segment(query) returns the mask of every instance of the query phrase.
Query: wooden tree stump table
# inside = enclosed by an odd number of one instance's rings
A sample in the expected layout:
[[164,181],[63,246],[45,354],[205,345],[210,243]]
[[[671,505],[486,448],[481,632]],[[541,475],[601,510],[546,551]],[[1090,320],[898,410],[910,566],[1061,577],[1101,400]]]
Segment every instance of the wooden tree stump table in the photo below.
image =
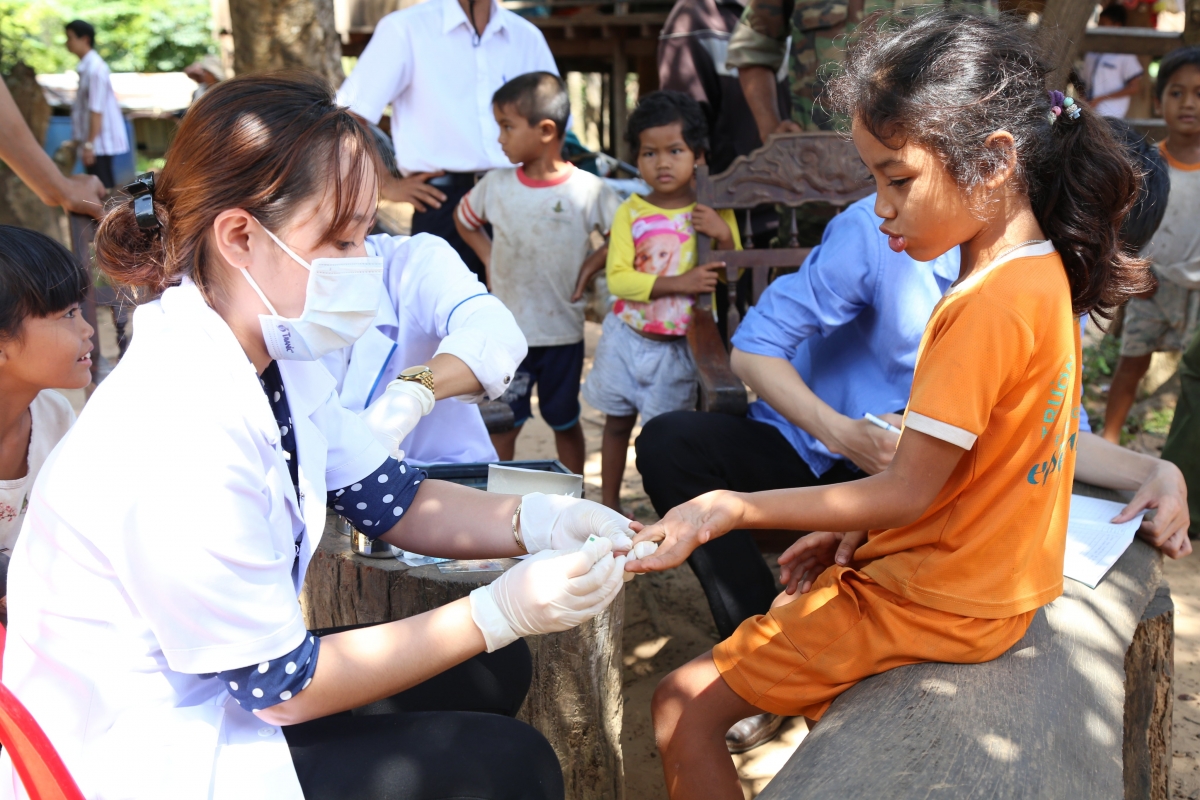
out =
[[[623,591],[607,610],[592,621],[568,632],[527,638],[533,661],[533,683],[518,716],[541,732],[549,741],[562,764],[567,800],[625,800],[623,757],[620,742],[623,709],[621,671],[621,647],[624,600]],[[309,566],[301,601],[309,629],[392,621],[419,614],[468,595],[473,589],[492,582],[501,572],[443,573],[435,566],[410,567],[393,558],[373,559],[352,554],[349,538],[334,531],[332,514],[328,519],[321,543]],[[499,559],[508,566],[516,565],[516,559]]]

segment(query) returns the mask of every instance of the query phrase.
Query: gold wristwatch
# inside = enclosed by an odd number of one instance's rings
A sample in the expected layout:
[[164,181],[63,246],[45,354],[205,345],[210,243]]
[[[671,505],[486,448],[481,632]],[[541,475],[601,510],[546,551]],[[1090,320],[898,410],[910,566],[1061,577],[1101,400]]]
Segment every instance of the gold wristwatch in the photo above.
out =
[[400,372],[398,376],[400,380],[422,383],[437,399],[434,385],[433,372],[430,367],[423,365],[419,365],[406,368]]

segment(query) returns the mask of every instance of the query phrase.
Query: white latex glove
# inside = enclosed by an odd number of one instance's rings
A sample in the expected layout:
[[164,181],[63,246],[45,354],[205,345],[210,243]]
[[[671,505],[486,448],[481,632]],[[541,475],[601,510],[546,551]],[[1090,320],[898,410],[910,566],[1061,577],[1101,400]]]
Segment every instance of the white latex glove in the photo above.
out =
[[629,519],[607,507],[591,501],[563,496],[533,493],[522,496],[520,522],[521,537],[529,553],[535,553],[545,550],[576,550],[592,535],[612,540],[614,551],[627,552],[632,545],[632,532]]
[[493,652],[524,636],[565,631],[589,620],[607,608],[623,587],[625,556],[613,557],[611,540],[596,538],[577,551],[568,553],[545,550],[521,562],[488,585],[475,590],[469,595],[473,620],[484,636],[488,652]]
[[433,393],[421,383],[397,379],[390,383],[381,397],[358,414],[372,432],[376,440],[385,447],[393,458],[402,460],[404,455],[399,446],[418,424],[421,418],[433,409],[435,399]]

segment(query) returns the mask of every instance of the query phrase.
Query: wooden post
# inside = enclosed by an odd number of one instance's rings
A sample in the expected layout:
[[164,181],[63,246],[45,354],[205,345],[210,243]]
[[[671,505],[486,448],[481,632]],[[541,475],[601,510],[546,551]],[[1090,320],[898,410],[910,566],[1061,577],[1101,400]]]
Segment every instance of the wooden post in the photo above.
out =
[[612,149],[617,158],[627,162],[631,161],[628,145],[625,140],[628,112],[627,108],[626,79],[628,72],[627,58],[623,50],[621,38],[617,38],[614,48],[611,92],[612,104],[611,124],[612,128]]
[[1200,0],[1186,0],[1185,5],[1185,26],[1183,34],[1183,45],[1190,46],[1200,45]]
[[[518,716],[545,735],[560,760],[568,800],[625,800],[624,769],[620,740],[623,710],[621,664],[624,598],[623,592],[602,615],[568,632],[526,638],[534,663],[531,689]],[[349,552],[349,539],[334,530],[331,515],[319,547],[310,564],[301,601],[309,629],[396,620],[427,611],[463,597],[499,576],[499,572],[442,573],[436,566],[410,567],[394,559],[366,559]],[[508,567],[516,564],[516,559],[501,559]]]

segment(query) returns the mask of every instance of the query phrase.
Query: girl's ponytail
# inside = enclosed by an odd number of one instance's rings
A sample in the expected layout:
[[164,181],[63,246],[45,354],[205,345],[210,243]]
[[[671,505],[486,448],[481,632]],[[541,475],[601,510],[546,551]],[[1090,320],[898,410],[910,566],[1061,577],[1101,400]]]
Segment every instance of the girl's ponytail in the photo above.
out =
[[[1040,180],[1031,181],[1030,200],[1043,231],[1060,254],[1070,282],[1074,312],[1078,315],[1091,314],[1105,319],[1130,296],[1147,290],[1154,285],[1145,261],[1129,250],[1121,238],[1121,226],[1137,201],[1142,176],[1121,143],[1115,138],[1108,123],[1088,107],[1057,106],[1061,111],[1051,124],[1050,151],[1042,160]],[[1073,107],[1080,110],[1073,120],[1067,110]]]

